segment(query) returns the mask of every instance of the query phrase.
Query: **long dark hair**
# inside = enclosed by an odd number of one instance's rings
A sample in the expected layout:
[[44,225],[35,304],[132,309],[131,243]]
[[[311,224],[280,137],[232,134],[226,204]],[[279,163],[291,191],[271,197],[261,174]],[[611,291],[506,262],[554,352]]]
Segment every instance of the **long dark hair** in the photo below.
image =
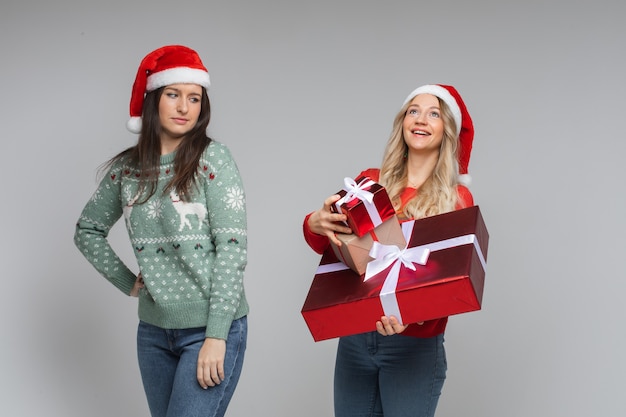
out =
[[[160,140],[161,128],[159,116],[159,102],[165,87],[162,87],[146,94],[143,105],[142,128],[136,145],[121,152],[105,163],[103,168],[109,168],[119,160],[124,159],[132,167],[139,178],[139,194],[143,196],[135,204],[145,203],[156,191],[158,182],[161,152]],[[206,133],[211,114],[210,107],[210,102],[206,89],[202,86],[201,109],[197,124],[184,138],[176,150],[174,161],[174,176],[164,188],[164,194],[173,189],[183,200],[188,201],[196,180],[196,175],[201,155],[212,140]]]

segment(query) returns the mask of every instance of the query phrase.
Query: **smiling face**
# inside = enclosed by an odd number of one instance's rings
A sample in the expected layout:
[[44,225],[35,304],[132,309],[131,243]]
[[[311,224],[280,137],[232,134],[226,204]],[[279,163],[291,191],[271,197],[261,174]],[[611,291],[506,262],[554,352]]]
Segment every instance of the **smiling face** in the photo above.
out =
[[201,109],[202,87],[195,84],[173,84],[165,87],[159,101],[159,119],[161,126],[161,142],[162,146],[169,144],[178,144],[197,124]]
[[404,140],[407,145],[410,152],[428,153],[433,152],[438,152],[443,139],[444,129],[444,125],[439,100],[436,96],[429,94],[420,94],[413,98],[408,107],[403,122],[403,128]]

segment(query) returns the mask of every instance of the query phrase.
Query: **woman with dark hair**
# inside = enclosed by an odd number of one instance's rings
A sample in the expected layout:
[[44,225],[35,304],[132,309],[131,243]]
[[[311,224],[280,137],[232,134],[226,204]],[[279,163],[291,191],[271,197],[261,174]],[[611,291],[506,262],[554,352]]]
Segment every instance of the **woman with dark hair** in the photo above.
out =
[[[474,205],[472,195],[466,186],[469,182],[468,166],[474,131],[472,121],[461,97],[453,86],[424,85],[411,92],[395,117],[380,169],[370,168],[355,177],[366,176],[384,186],[401,221],[422,218]],[[376,331],[343,337],[339,340],[335,366],[334,387],[335,417],[383,416],[388,417],[433,417],[446,376],[447,365],[443,343],[447,317],[418,323],[402,324],[394,317],[383,316],[376,324]],[[334,233],[351,233],[351,229],[345,226],[346,215],[331,212],[331,207],[341,196],[333,195],[325,200],[322,208],[307,215],[303,223],[305,241],[318,253],[324,253],[331,240],[337,245],[342,245]]]
[[[211,114],[207,90],[210,84],[209,75],[196,51],[180,45],[169,45],[149,53],[140,64],[131,94],[129,130],[139,134],[138,142],[111,159],[104,167],[104,175],[97,189],[84,208],[76,225],[75,244],[97,271],[125,294],[139,298],[137,344],[139,367],[152,417],[223,416],[239,380],[246,348],[248,307],[243,286],[243,276],[247,261],[247,225],[244,189],[236,163],[226,146],[208,137],[206,132]],[[138,273],[132,272],[115,253],[107,239],[109,230],[123,215],[139,268]]]

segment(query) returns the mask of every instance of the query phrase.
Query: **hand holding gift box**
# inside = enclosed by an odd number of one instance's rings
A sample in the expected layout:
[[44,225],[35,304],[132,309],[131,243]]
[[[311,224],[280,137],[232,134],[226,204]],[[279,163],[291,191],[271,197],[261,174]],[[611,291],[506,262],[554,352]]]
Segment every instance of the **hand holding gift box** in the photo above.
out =
[[[407,235],[408,244],[404,251],[377,245],[372,254],[377,259],[371,262],[370,272],[363,275],[357,274],[338,260],[332,250],[328,250],[323,256],[302,309],[303,316],[313,336],[316,341],[376,330],[375,323],[383,315],[393,315],[405,323],[414,323],[477,310],[481,308],[489,236],[478,206],[468,208],[404,223],[403,228]],[[421,266],[419,261],[427,261]]]
[[361,237],[390,218],[395,215],[395,211],[387,193],[384,187],[365,176],[361,176],[354,180],[348,177],[344,178],[344,188],[338,192],[341,197],[331,208],[331,211],[347,215],[347,224],[358,237]]

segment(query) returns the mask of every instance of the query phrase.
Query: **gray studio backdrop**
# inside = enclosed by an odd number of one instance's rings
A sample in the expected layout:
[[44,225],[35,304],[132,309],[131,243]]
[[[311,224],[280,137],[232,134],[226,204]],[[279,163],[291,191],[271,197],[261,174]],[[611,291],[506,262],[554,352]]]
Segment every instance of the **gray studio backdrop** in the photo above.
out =
[[[72,244],[75,220],[96,186],[96,167],[137,139],[125,129],[131,87],[140,58],[163,44],[182,43],[197,49],[212,75],[212,135],[232,148],[247,188],[250,245],[246,284],[251,304],[249,346],[243,375],[228,416],[332,416],[332,377],[336,340],[314,343],[299,312],[319,259],[304,243],[301,232],[302,216],[320,206],[324,198],[341,188],[343,178],[378,165],[394,114],[410,90],[424,83],[449,83],[459,88],[475,121],[476,137],[470,167],[472,190],[491,234],[483,310],[451,318],[446,335],[449,371],[437,417],[625,416],[626,334],[624,323],[626,206],[624,179],[626,74],[624,4],[618,1],[439,1],[178,1],[40,1],[4,0],[0,6],[0,34],[2,195],[1,236],[2,295],[0,305],[0,414],[13,417],[148,416],[135,356],[136,300],[122,295],[89,266]],[[121,222],[111,233],[111,241],[132,268],[136,266]]]

